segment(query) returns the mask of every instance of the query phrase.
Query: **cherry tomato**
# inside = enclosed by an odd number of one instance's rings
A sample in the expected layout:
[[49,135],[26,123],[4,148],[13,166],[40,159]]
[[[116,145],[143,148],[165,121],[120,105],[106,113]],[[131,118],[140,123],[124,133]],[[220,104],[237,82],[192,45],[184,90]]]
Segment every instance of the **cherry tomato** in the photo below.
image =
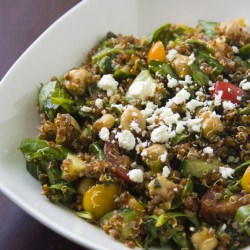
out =
[[218,81],[219,82],[216,82],[213,95],[218,95],[220,90],[221,91],[223,92],[221,98],[223,100],[230,101],[233,103],[240,103],[240,99],[243,95],[244,97],[244,91],[240,88],[232,84],[231,83]]
[[166,55],[164,46],[162,42],[160,41],[158,41],[152,45],[148,53],[148,63],[152,60],[163,62],[167,61],[166,60]]

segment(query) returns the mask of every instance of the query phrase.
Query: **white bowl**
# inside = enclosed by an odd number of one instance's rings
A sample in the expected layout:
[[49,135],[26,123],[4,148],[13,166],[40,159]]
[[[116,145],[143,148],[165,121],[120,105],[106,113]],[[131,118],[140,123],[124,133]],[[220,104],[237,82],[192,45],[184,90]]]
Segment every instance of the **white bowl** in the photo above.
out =
[[39,83],[47,81],[53,76],[60,76],[67,70],[75,66],[80,65],[89,50],[109,31],[116,33],[139,35],[145,35],[164,23],[171,22],[195,25],[198,19],[221,21],[228,19],[244,17],[250,23],[249,14],[250,4],[248,0],[235,1],[231,0],[191,0],[187,1],[177,0],[98,0],[84,0],[61,18],[37,39],[13,66],[2,80],[0,86],[0,188],[9,198],[31,215],[45,225],[71,240],[81,245],[100,250],[121,249],[126,249],[126,247],[107,236],[103,231],[79,218],[72,212],[63,207],[52,204],[41,194],[41,188],[39,183],[29,175],[25,168],[25,160],[17,148],[23,137],[33,137],[37,135],[36,127],[38,123],[38,117],[35,107],[38,87]]

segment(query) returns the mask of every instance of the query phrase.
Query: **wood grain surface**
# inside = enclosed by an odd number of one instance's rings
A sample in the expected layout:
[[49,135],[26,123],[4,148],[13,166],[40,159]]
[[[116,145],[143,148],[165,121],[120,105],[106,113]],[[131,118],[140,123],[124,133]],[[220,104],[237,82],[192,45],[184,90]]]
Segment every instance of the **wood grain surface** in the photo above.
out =
[[[40,34],[56,20],[80,1],[78,0],[0,0],[0,78],[1,80],[11,66],[18,58]],[[0,250],[82,250],[86,249],[75,244],[55,233],[35,220],[18,207],[0,192]]]

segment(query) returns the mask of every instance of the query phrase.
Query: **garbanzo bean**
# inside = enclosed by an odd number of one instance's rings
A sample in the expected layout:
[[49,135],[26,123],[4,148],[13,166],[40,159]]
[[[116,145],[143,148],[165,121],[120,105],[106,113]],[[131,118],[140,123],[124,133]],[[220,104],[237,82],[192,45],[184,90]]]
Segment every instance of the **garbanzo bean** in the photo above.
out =
[[103,127],[105,127],[109,129],[111,129],[114,125],[115,121],[115,117],[113,115],[109,114],[106,114],[102,116],[102,117],[95,121],[92,128],[93,128],[93,131],[98,133]]
[[83,95],[87,86],[89,83],[91,78],[91,74],[85,69],[84,68],[80,68],[78,69],[74,69],[68,72],[64,75],[65,80],[63,83],[63,84],[65,87],[70,93],[71,94],[77,96]]
[[114,184],[98,184],[94,186],[87,190],[83,196],[83,209],[93,214],[94,218],[97,219],[101,218],[106,213],[116,209],[117,208],[117,204],[115,202],[115,197],[119,195],[120,191],[120,187],[118,185]]
[[224,130],[224,127],[222,122],[218,116],[214,115],[213,114],[211,111],[206,111],[201,114],[202,122],[201,120],[202,133],[205,138],[209,140],[213,139],[216,135]]
[[177,54],[173,60],[171,64],[176,73],[179,77],[183,78],[186,76],[184,75],[189,75],[191,74],[191,70],[189,66],[188,67],[189,58],[188,56]]
[[166,147],[160,144],[154,144],[144,149],[142,155],[142,159],[147,165],[154,173],[160,172],[163,167],[164,163],[166,163],[167,159],[167,151]]
[[209,232],[208,228],[204,227],[203,227],[201,231],[197,232],[194,233],[191,238],[191,241],[195,249],[200,250],[212,250],[216,248],[218,244],[218,241],[213,232]]
[[[143,116],[141,112],[141,111],[134,107],[130,106],[124,111],[121,117],[121,122],[120,122],[122,130],[129,130],[132,132],[140,133],[146,129],[146,120]],[[136,125],[134,128],[131,124],[135,123]]]

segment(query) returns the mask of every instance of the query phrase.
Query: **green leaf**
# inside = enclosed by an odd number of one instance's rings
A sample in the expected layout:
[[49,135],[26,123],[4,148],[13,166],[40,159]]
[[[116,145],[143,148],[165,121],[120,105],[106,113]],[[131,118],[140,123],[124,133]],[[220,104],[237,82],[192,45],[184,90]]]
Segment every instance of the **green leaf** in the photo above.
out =
[[213,72],[217,75],[219,75],[223,70],[224,69],[222,65],[214,58],[213,58],[209,52],[204,50],[197,50],[196,54],[195,52],[196,59],[198,59],[198,61],[204,61],[213,68],[214,71]]
[[147,36],[147,44],[151,44],[152,42],[157,41],[163,39],[164,35],[166,38],[166,34],[170,31],[171,24],[169,23],[166,24],[158,28],[152,33]]
[[102,148],[100,144],[100,142],[93,142],[93,143],[89,145],[89,151],[93,153],[97,154],[100,160],[104,160],[106,159]]
[[108,74],[113,73],[112,58],[109,56],[105,56],[102,58],[97,62],[99,66],[102,70],[104,74]]
[[151,60],[149,64],[149,69],[154,72],[156,73],[158,72],[164,77],[167,79],[168,74],[169,75],[174,78],[177,79],[178,79],[178,77],[175,73],[170,64],[171,63],[164,63],[157,61]]
[[192,71],[192,74],[194,81],[202,87],[206,86],[208,83],[209,79],[208,75],[207,75],[200,69],[200,65],[196,59],[190,66]]
[[243,206],[241,206],[241,207],[237,209],[234,220],[235,222],[239,223],[240,227],[245,230],[248,234],[250,236],[249,224],[250,216],[250,204]]
[[72,107],[74,103],[70,96],[62,86],[61,86],[59,81],[51,81],[53,82],[48,82],[43,84],[39,92],[38,99],[39,107],[41,112],[43,112],[47,115],[50,120],[53,120],[56,114],[58,107],[60,106],[66,110],[68,112],[72,112]]
[[67,155],[69,152],[69,150],[59,145],[56,145],[50,146],[49,142],[42,140],[36,139],[26,138],[25,137],[20,144],[19,148],[20,150],[23,154],[27,161],[31,161],[35,159],[41,158],[48,159],[61,160],[65,159]]
[[247,44],[239,49],[239,53],[242,58],[245,59],[249,59],[250,57],[250,43]]
[[219,23],[217,22],[208,21],[202,20],[198,20],[198,25],[202,26],[204,32],[209,38],[213,38],[214,36],[215,35],[216,35],[215,27],[219,25]]
[[94,55],[92,57],[92,61],[93,63],[97,63],[100,60],[106,56],[108,56],[120,53],[120,49],[118,48],[104,48],[104,49],[98,52]]
[[89,219],[90,220],[94,218],[92,213],[87,211],[78,211],[79,212],[75,212],[77,213],[75,214],[81,218],[85,219]]
[[172,146],[176,146],[177,145],[181,142],[188,138],[190,135],[188,134],[176,134],[176,136],[172,139],[171,144]]
[[31,175],[32,176],[36,179],[38,180],[39,170],[39,164],[33,162],[27,161],[26,162],[26,168],[27,170]]

